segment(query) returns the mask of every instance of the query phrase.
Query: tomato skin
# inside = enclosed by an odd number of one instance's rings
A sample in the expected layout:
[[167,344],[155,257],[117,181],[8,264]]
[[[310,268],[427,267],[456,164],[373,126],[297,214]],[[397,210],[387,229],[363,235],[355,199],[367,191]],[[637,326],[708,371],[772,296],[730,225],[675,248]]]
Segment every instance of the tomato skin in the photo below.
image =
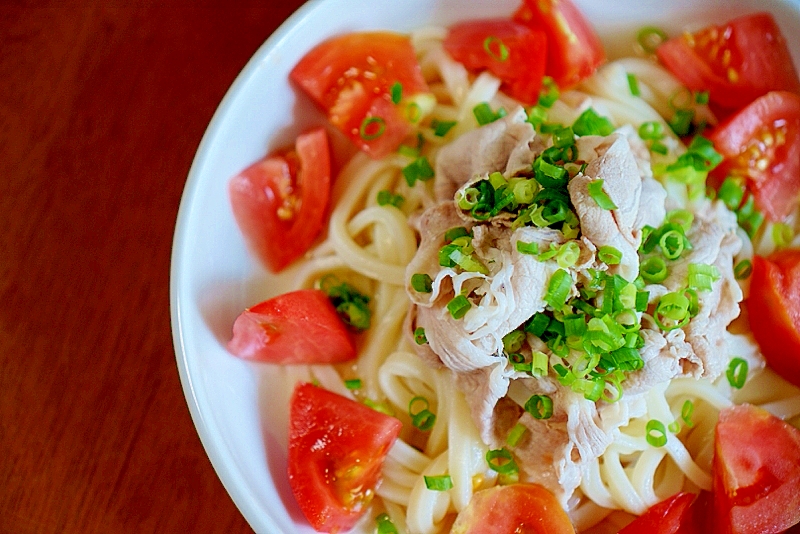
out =
[[709,91],[709,101],[719,106],[735,110],[748,104],[758,97],[772,91],[780,90],[800,92],[800,83],[785,39],[771,14],[767,13],[757,13],[737,18],[724,25],[712,25],[692,35],[687,33],[671,39],[659,46],[657,53],[659,60],[690,89],[696,91]]
[[231,353],[241,358],[277,364],[299,364],[337,363],[350,360],[356,357],[354,341],[325,293],[319,290],[306,289],[286,293],[260,303],[247,309],[238,316],[233,325],[233,336],[227,346]]
[[305,253],[322,230],[330,195],[331,173],[330,152],[327,134],[323,128],[316,128],[297,137],[294,149],[275,153],[255,163],[230,180],[228,188],[233,213],[239,227],[249,247],[272,272],[278,272]]
[[460,512],[451,530],[451,534],[506,534],[518,532],[524,532],[528,534],[574,534],[575,530],[566,513],[553,494],[541,485],[529,483],[517,483],[504,486],[497,486],[477,492],[472,497],[467,507]]
[[786,380],[800,387],[800,250],[785,249],[777,252],[766,258],[756,256],[753,260],[753,268],[750,280],[750,294],[747,300],[748,315],[752,332],[769,366]]
[[485,20],[472,20],[450,27],[444,43],[445,50],[457,61],[463,64],[470,70],[489,70],[504,82],[504,90],[511,96],[528,105],[534,104],[538,99],[546,64],[547,38],[544,33],[508,19],[487,19]]
[[399,420],[376,411],[362,404],[308,383],[296,385],[291,401],[288,470],[290,487],[302,511],[314,529],[320,532],[336,532],[349,530],[366,511],[369,503],[380,480],[381,469],[386,455],[399,434],[402,424]]
[[513,16],[514,20],[545,32],[548,38],[546,74],[552,77],[560,88],[570,88],[594,73],[598,66],[605,62],[606,58],[604,49],[598,36],[591,25],[571,0],[526,0]]
[[800,189],[800,96],[786,92],[770,92],[754,101],[714,129],[709,136],[718,152],[726,159],[712,172],[718,181],[730,174],[746,177],[748,189],[753,193],[757,208],[771,221],[780,221],[796,208]]
[[701,532],[691,524],[691,507],[697,495],[686,492],[680,492],[650,507],[647,511],[621,530],[618,534],[638,534],[644,532],[651,534],[697,534]]
[[717,532],[727,534],[761,533],[766,534],[782,532],[800,521],[800,431],[764,410],[751,405],[744,404],[722,409],[715,431],[715,451],[713,463],[713,489]]
[[[408,36],[387,32],[355,32],[332,38],[319,44],[305,55],[290,73],[290,77],[327,115],[329,121],[340,130],[359,148],[375,158],[381,158],[394,151],[412,130],[405,106],[392,103],[391,88],[397,82],[401,84],[403,100],[429,91],[416,59],[416,55]],[[371,119],[383,122],[383,133],[367,130],[367,139],[361,136],[362,124]]]

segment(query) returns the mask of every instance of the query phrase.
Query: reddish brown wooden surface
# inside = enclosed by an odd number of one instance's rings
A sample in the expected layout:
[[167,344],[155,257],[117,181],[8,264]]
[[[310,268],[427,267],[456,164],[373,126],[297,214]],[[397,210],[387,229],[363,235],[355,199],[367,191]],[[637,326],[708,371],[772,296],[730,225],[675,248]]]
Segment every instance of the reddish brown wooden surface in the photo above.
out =
[[169,318],[169,267],[173,229],[182,190],[196,147],[220,99],[253,52],[302,1],[290,0],[240,3],[223,0],[140,2],[89,0],[75,3],[53,0],[45,2],[0,2],[0,533],[180,532],[231,533],[251,531],[214,473],[196,434],[181,388],[172,346]]

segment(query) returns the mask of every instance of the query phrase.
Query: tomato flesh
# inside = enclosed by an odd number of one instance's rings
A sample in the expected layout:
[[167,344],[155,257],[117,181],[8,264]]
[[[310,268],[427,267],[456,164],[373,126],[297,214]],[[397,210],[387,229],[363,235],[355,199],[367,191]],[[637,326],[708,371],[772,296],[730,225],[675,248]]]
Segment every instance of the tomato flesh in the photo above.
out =
[[231,353],[242,358],[277,364],[299,364],[336,363],[350,360],[356,357],[354,341],[325,293],[319,290],[308,289],[286,293],[260,303],[242,312],[234,322],[232,338],[227,346]]
[[715,452],[713,464],[713,489],[715,506],[716,530],[722,533],[761,533],[766,534],[782,532],[800,521],[800,431],[762,409],[749,405],[739,405],[721,410],[715,433]]
[[665,42],[657,50],[657,54],[662,63],[690,89],[696,91],[708,91],[710,102],[729,109],[739,109],[760,96],[772,91],[780,90],[800,92],[800,83],[785,39],[771,14],[767,13],[757,13],[737,18],[724,25],[713,25],[693,34],[686,33]]
[[[306,54],[290,73],[290,79],[299,85],[327,115],[328,120],[348,137],[354,144],[374,158],[381,158],[395,150],[412,129],[415,110],[409,106],[410,98],[429,91],[408,36],[387,32],[355,32],[332,38],[318,45]],[[397,82],[401,88],[402,101],[395,103],[392,99],[392,89]]]
[[295,148],[271,155],[252,165],[230,180],[228,188],[234,217],[249,247],[271,271],[278,272],[304,254],[312,244],[322,229],[330,194],[331,175],[330,152],[327,134],[323,128],[317,128],[296,137]]
[[543,534],[574,534],[574,528],[567,515],[553,494],[541,485],[528,483],[517,483],[504,486],[497,486],[475,493],[466,508],[460,512],[451,530],[451,534],[506,534],[510,533]]
[[769,366],[786,380],[800,387],[800,250],[786,249],[775,253],[767,258],[756,256],[753,260],[753,268],[750,281],[750,294],[747,300],[748,315],[752,332]]
[[638,534],[642,533],[655,534],[699,534],[703,531],[695,523],[695,516],[693,508],[697,495],[686,492],[680,492],[650,507],[645,513],[638,517],[619,532],[619,534]]
[[545,72],[562,88],[572,87],[591,75],[606,59],[605,52],[599,37],[580,11],[570,0],[526,0],[514,15],[514,20],[536,29],[544,31],[548,38],[547,51],[547,65]]
[[472,70],[488,70],[503,81],[503,88],[509,95],[526,104],[534,104],[538,99],[546,64],[547,38],[544,33],[508,19],[491,19],[487,20],[473,20],[451,26],[444,42],[445,50],[456,60]]
[[336,532],[349,530],[365,512],[379,483],[382,466],[387,453],[399,434],[402,425],[399,420],[376,411],[364,405],[308,383],[296,385],[291,401],[290,412],[289,455],[288,473],[291,490],[303,513],[315,530],[322,532]]
[[728,175],[745,177],[748,188],[754,196],[756,206],[769,220],[776,221],[782,220],[797,207],[797,201],[800,190],[800,96],[786,92],[771,92],[759,98],[718,126],[709,136],[718,152],[726,158],[714,172],[718,180]]

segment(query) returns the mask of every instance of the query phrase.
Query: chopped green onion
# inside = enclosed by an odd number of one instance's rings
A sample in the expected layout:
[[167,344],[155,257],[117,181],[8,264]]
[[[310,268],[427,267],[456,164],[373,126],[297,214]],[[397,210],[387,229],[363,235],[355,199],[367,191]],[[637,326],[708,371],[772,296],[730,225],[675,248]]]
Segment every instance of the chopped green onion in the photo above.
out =
[[692,123],[695,113],[692,109],[677,109],[669,123],[670,126],[674,133],[679,136],[684,136],[690,133]]
[[659,28],[652,26],[646,26],[639,30],[637,37],[637,41],[646,54],[654,54],[659,45],[668,39],[667,34]]
[[732,359],[727,369],[726,376],[731,387],[738,389],[741,389],[744,385],[746,381],[748,372],[748,365],[747,361],[739,357],[737,357]]
[[519,352],[526,338],[525,332],[521,330],[513,330],[501,338],[504,348],[507,353],[515,353]]
[[719,272],[714,265],[690,263],[688,267],[688,285],[690,288],[702,291],[708,291],[712,290],[712,283],[720,278]]
[[598,179],[588,183],[587,188],[590,195],[600,208],[607,210],[616,210],[617,207],[607,194],[603,190],[604,179]]
[[576,241],[570,241],[560,246],[557,253],[556,258],[559,267],[566,269],[575,265],[580,255],[580,248]]
[[646,311],[649,303],[649,291],[644,291],[640,290],[636,292],[635,305],[634,309],[638,312],[642,312]]
[[531,372],[534,376],[541,377],[547,375],[548,367],[548,358],[546,354],[540,351],[535,351],[532,353],[531,366]]
[[582,113],[572,126],[575,135],[580,136],[593,135],[608,136],[613,132],[614,126],[608,118],[598,115],[593,108],[589,108]]
[[431,127],[434,131],[434,135],[438,137],[443,137],[458,123],[455,121],[443,121],[435,119],[431,121]]
[[405,116],[408,121],[412,123],[417,123],[421,119],[422,115],[422,110],[417,102],[411,101],[406,105],[405,110]]
[[559,99],[559,89],[553,78],[549,76],[544,76],[542,80],[542,87],[540,91],[540,95],[538,101],[538,105],[544,108],[549,108]]
[[540,338],[549,327],[551,320],[546,314],[539,312],[531,317],[526,323],[524,327],[525,331],[534,335]]
[[494,471],[500,474],[510,474],[518,472],[518,467],[511,454],[511,452],[504,448],[487,451],[485,458],[490,468]]
[[727,177],[721,185],[717,194],[717,198],[722,201],[730,210],[735,211],[740,207],[743,199],[744,199],[745,189],[739,180],[733,177]]
[[411,284],[413,289],[418,292],[423,293],[432,293],[432,280],[430,276],[426,273],[414,273],[411,278]]
[[501,108],[496,112],[494,112],[488,102],[483,102],[473,107],[473,113],[479,125],[483,126],[501,118],[506,115],[505,109]]
[[772,233],[772,239],[777,248],[785,248],[790,244],[794,236],[793,228],[786,223],[778,222],[773,225],[771,235]]
[[445,232],[444,237],[445,243],[449,243],[461,237],[465,237],[470,235],[469,230],[462,226],[460,226],[451,228]]
[[572,128],[566,127],[558,130],[553,133],[553,146],[559,148],[564,148],[569,147],[575,144],[574,135]]
[[357,331],[361,331],[369,329],[371,322],[371,313],[366,304],[358,301],[352,301],[350,302],[344,302],[336,306],[336,310],[345,323],[353,328]]
[[527,412],[536,419],[549,419],[553,413],[553,401],[548,395],[534,395],[529,398],[524,407],[525,411]]
[[667,430],[664,424],[660,421],[656,419],[650,419],[646,425],[646,440],[652,447],[663,447],[668,442],[667,434]]
[[524,435],[528,428],[523,424],[518,422],[511,430],[508,435],[506,439],[506,443],[511,447],[515,447],[519,443],[521,439]]
[[369,328],[371,320],[371,313],[368,305],[369,297],[361,293],[353,286],[345,282],[341,282],[335,275],[326,275],[319,281],[320,289],[325,292],[342,320],[348,325],[357,331],[365,330]]
[[407,165],[402,169],[402,173],[409,187],[413,186],[416,181],[426,181],[434,177],[434,171],[426,157],[419,157],[411,163]]
[[675,292],[665,294],[661,297],[656,307],[653,317],[656,323],[662,330],[667,331],[678,329],[686,325],[690,319],[690,315],[689,311],[690,303],[689,299],[685,295]]
[[604,246],[601,246],[597,254],[598,259],[602,262],[608,265],[616,265],[620,263],[622,258],[622,254],[619,250],[612,246],[608,245]]
[[[412,420],[413,425],[420,430],[424,431],[428,431],[435,425],[436,417],[429,409],[429,402],[424,396],[416,396],[411,399],[408,408],[408,413]],[[415,411],[415,405],[421,405],[423,406],[419,409]]]
[[694,99],[696,104],[704,105],[708,103],[709,101],[709,92],[707,91],[700,91],[695,93],[695,98]]
[[740,226],[748,235],[751,239],[759,229],[764,220],[764,215],[759,212],[755,206],[754,196],[748,195],[747,199],[737,212],[737,220]]
[[540,105],[536,105],[529,109],[527,115],[527,122],[531,124],[535,127],[540,127],[547,119],[547,112],[545,108]]
[[659,141],[653,141],[650,146],[650,150],[655,153],[662,155],[667,155],[669,150],[667,146]]
[[665,280],[668,275],[668,271],[666,263],[663,259],[657,256],[652,256],[643,261],[640,266],[640,274],[645,281],[649,283],[659,283]]
[[370,141],[378,138],[385,132],[386,124],[384,118],[372,116],[373,117],[365,117],[360,127],[359,134],[362,139],[366,141]]
[[539,255],[539,248],[537,243],[533,242],[529,243],[521,241],[516,241],[516,247],[517,251],[523,254],[535,255]]
[[453,483],[450,475],[440,475],[438,476],[424,476],[424,481],[427,489],[434,491],[447,491],[453,487]]
[[566,301],[573,284],[573,280],[568,272],[562,269],[558,269],[552,276],[549,282],[547,291],[543,299],[554,309],[560,309]]
[[509,353],[508,358],[513,365],[514,370],[518,372],[529,373],[529,375],[532,371],[532,362],[526,362],[523,354],[519,353]]
[[734,268],[734,275],[737,280],[743,280],[749,277],[752,273],[752,262],[749,260],[741,260]]
[[640,96],[641,93],[639,87],[637,78],[634,74],[628,73],[627,78],[628,83],[630,92],[632,96]]
[[684,233],[690,230],[695,217],[690,211],[683,209],[677,209],[669,212],[666,217],[667,221],[670,223],[679,225],[682,229]]
[[503,62],[508,60],[509,54],[509,49],[503,42],[501,39],[495,36],[487,36],[483,43],[483,48],[492,59]]
[[659,240],[659,245],[664,255],[667,259],[674,260],[680,257],[684,250],[685,246],[685,236],[680,232],[676,230],[668,230],[670,231],[663,232]]
[[405,200],[403,196],[398,194],[394,194],[387,190],[380,190],[377,195],[377,201],[379,205],[384,206],[388,205],[392,205],[399,208]]
[[671,433],[676,434],[680,431],[681,427],[679,421],[675,420],[668,426],[668,429]]
[[448,302],[447,307],[453,319],[461,319],[467,312],[471,308],[471,304],[465,295],[458,295]]
[[684,403],[682,407],[681,414],[681,418],[686,425],[690,427],[695,426],[691,419],[694,409],[694,403],[690,400],[687,399]]
[[642,140],[661,140],[664,136],[662,123],[656,121],[648,121],[641,124],[638,130],[638,134]]
[[344,384],[347,389],[351,390],[355,390],[360,389],[363,387],[363,383],[361,379],[357,378],[353,379],[348,379],[344,381]]
[[399,82],[395,82],[390,88],[391,101],[395,104],[399,104],[402,99],[402,84]]
[[399,534],[397,529],[389,517],[387,513],[383,513],[376,517],[377,529],[376,534]]
[[395,414],[391,407],[386,404],[387,403],[375,401],[369,398],[365,398],[363,401],[365,405],[378,412],[394,417]]
[[417,327],[414,331],[414,340],[417,345],[422,345],[428,342],[425,331],[424,327]]

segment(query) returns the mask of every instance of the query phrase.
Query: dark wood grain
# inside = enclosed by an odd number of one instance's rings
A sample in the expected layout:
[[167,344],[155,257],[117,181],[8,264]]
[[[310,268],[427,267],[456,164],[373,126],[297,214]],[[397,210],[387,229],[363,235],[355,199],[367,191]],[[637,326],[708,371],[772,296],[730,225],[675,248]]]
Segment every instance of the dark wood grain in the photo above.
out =
[[251,531],[214,473],[193,426],[180,386],[171,338],[169,308],[169,266],[173,229],[182,190],[196,147],[219,101],[248,58],[279,24],[301,4],[301,0],[238,3],[221,0],[133,3],[92,0],[0,3],[0,357],[0,533],[176,532],[231,533]]

